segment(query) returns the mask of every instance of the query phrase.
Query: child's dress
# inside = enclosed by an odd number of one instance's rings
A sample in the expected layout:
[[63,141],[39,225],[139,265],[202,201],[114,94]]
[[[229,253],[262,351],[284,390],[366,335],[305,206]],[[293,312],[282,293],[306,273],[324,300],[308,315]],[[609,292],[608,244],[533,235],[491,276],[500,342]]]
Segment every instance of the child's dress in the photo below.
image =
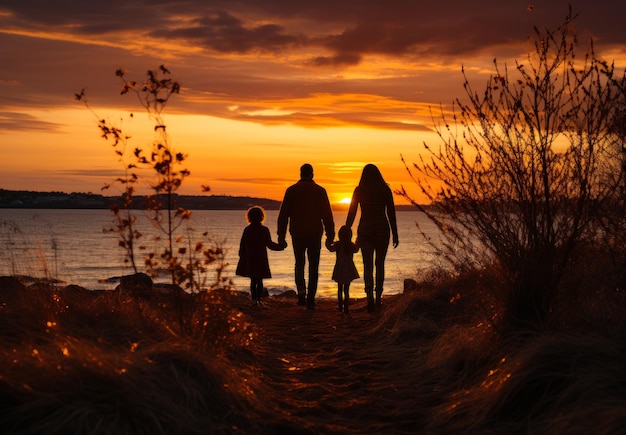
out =
[[332,280],[341,284],[347,284],[355,279],[359,278],[359,275],[353,260],[353,256],[354,252],[358,251],[358,247],[354,244],[351,244],[353,250],[349,251],[342,249],[340,243],[336,242],[332,246],[331,250],[336,251],[336,261],[332,276]]
[[279,250],[280,246],[276,243],[272,241],[269,229],[260,223],[251,223],[245,228],[240,242],[239,259],[236,270],[236,275],[253,278],[271,278],[271,274],[268,257],[267,248],[274,250]]

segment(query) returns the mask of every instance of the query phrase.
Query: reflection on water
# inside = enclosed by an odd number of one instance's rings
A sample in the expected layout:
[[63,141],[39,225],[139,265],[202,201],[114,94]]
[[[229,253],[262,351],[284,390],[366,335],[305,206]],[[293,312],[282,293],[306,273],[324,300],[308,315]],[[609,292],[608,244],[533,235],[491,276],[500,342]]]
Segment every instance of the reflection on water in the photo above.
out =
[[[0,275],[18,274],[42,277],[56,277],[67,283],[76,284],[91,289],[110,289],[115,287],[115,282],[100,282],[109,278],[131,273],[131,269],[123,264],[124,250],[118,247],[117,234],[102,231],[111,226],[112,216],[108,210],[54,210],[0,209],[0,240],[4,248],[0,253]],[[417,211],[398,212],[398,227],[400,243],[397,249],[390,248],[386,263],[385,293],[393,294],[402,292],[404,278],[413,276],[416,270],[428,267],[432,258],[415,225],[416,220],[420,218],[420,227],[433,234],[435,230]],[[189,232],[193,241],[200,240],[200,234],[206,231],[227,250],[227,275],[232,278],[237,290],[247,291],[249,279],[233,275],[238,258],[238,246],[242,231],[246,225],[245,211],[193,211],[189,227],[181,230],[181,235]],[[293,254],[288,236],[289,247],[283,252],[269,251],[272,278],[264,281],[271,294],[295,288],[293,281]],[[336,285],[331,279],[335,255],[322,248],[318,297],[336,297]],[[147,218],[138,210],[140,230],[145,234],[141,242],[150,250],[154,246],[150,234],[156,234]],[[266,223],[276,241],[276,220],[278,212],[269,210]],[[351,297],[363,297],[363,283],[360,279],[353,282],[351,289]],[[345,222],[345,212],[334,212],[336,228]],[[362,276],[362,262],[359,252],[353,258]]]

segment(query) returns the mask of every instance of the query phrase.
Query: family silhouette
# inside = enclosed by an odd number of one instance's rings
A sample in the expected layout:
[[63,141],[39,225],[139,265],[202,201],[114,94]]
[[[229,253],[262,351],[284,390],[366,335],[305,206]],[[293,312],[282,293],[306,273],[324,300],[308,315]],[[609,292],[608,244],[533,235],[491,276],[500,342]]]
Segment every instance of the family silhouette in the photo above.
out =
[[[343,313],[349,313],[349,289],[352,281],[360,277],[352,257],[360,248],[363,259],[363,275],[368,311],[372,313],[381,303],[385,273],[384,265],[391,235],[394,248],[398,246],[398,235],[393,194],[377,167],[368,163],[363,169],[359,183],[354,190],[345,223],[339,230],[339,238],[335,241],[335,229],[332,210],[326,189],[315,182],[313,167],[307,163],[300,167],[300,179],[286,189],[280,208],[277,221],[278,242],[273,242],[268,228],[263,225],[265,214],[263,209],[257,206],[250,208],[247,213],[248,226],[244,229],[240,244],[239,257],[236,274],[251,278],[250,290],[253,301],[259,305],[263,291],[263,279],[271,277],[267,249],[279,251],[287,248],[286,233],[290,233],[294,257],[294,276],[299,304],[313,310],[318,283],[322,236],[326,236],[325,245],[328,250],[336,253],[336,261],[331,279],[338,284],[338,308]],[[356,240],[352,241],[352,228],[359,206],[361,211]],[[305,276],[305,267],[308,261],[308,276]]]

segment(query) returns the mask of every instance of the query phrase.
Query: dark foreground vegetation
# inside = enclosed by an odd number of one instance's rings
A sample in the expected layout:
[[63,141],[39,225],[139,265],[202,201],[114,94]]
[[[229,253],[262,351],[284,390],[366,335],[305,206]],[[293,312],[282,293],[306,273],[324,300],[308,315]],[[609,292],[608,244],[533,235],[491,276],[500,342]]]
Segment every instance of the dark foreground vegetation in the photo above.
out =
[[624,291],[596,285],[593,292],[560,294],[549,325],[542,334],[500,334],[497,295],[498,278],[485,272],[450,279],[438,277],[409,286],[404,294],[386,297],[379,313],[367,313],[363,299],[353,301],[351,315],[339,314],[334,299],[319,300],[315,311],[304,311],[289,294],[266,298],[262,307],[253,306],[246,294],[224,290],[185,295],[186,322],[180,323],[170,295],[156,291],[138,294],[131,289],[95,293],[76,286],[54,288],[40,283],[26,288],[16,277],[0,277],[0,424],[5,434],[68,434],[347,433],[579,433],[612,434],[626,431],[626,332]]

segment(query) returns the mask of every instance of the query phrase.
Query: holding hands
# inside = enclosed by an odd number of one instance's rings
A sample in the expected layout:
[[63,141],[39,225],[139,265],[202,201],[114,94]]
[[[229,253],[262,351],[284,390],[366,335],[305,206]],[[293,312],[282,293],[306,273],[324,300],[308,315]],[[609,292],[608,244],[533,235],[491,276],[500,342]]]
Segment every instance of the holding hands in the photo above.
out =
[[327,237],[325,243],[326,248],[330,251],[331,251],[331,247],[334,241]]

